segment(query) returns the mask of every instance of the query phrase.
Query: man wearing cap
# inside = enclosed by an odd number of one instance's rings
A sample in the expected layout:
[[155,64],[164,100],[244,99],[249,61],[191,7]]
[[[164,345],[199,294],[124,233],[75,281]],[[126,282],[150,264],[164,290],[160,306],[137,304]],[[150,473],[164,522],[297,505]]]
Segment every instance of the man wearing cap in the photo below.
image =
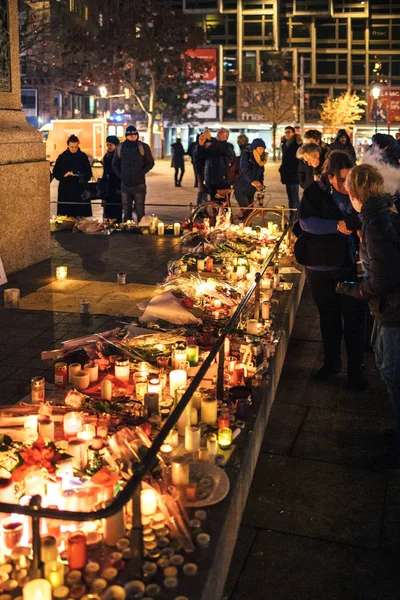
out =
[[114,171],[121,180],[121,189],[123,216],[123,221],[132,220],[133,204],[134,204],[138,222],[141,220],[145,213],[146,184],[145,180],[145,176],[154,166],[154,160],[150,148],[146,143],[139,141],[138,130],[130,124],[125,131],[126,140],[116,148],[113,160],[113,167]]

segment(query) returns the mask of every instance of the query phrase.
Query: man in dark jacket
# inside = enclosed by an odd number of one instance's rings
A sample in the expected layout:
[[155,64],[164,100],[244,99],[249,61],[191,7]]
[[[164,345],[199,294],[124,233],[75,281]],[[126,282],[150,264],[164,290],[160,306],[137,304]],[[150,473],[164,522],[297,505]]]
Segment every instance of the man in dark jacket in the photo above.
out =
[[145,207],[146,189],[145,176],[154,166],[154,160],[149,146],[139,140],[139,136],[137,130],[134,126],[128,126],[126,130],[126,140],[117,147],[113,160],[113,168],[115,172],[121,179],[121,190],[123,213],[123,221],[132,220],[133,204],[134,202],[136,215],[139,223],[145,213]]
[[[287,126],[285,129],[285,134],[282,146],[282,163],[279,169],[281,179],[281,183],[285,185],[288,199],[289,208],[293,209],[297,209],[299,204],[299,184],[298,171],[299,161],[296,157],[297,150],[301,145],[297,140],[295,128],[291,126]],[[291,220],[295,220],[295,210],[291,210]]]
[[335,140],[330,146],[330,151],[339,150],[345,152],[350,156],[354,163],[356,162],[356,153],[349,136],[345,129],[339,129],[336,136]]
[[197,143],[197,138],[196,141],[192,141],[189,145],[187,151],[187,155],[190,156],[192,164],[194,176],[194,188],[198,187],[197,171],[196,164],[195,156]]
[[[255,138],[251,144],[249,149],[245,149],[242,153],[240,159],[240,174],[238,179],[234,186],[235,197],[240,207],[245,208],[254,200],[255,192],[263,190],[264,174],[264,167],[267,161],[268,155],[265,151],[265,142],[260,138]],[[246,211],[242,211],[244,219],[247,216]]]
[[53,177],[59,181],[58,194],[57,214],[60,215],[79,217],[92,216],[92,211],[90,203],[82,200],[82,195],[85,190],[86,185],[92,176],[92,172],[88,157],[79,147],[79,140],[75,135],[71,135],[67,141],[67,150],[60,154],[56,161],[53,171]]
[[212,200],[218,200],[217,191],[220,189],[225,189],[230,187],[227,180],[227,173],[229,165],[235,158],[235,154],[233,145],[227,141],[229,137],[229,131],[225,128],[220,128],[217,133],[215,138],[209,137],[209,131],[203,132],[199,137],[200,159],[204,159],[205,166],[204,173],[204,178]]
[[102,195],[104,203],[104,210],[103,214],[104,218],[115,219],[117,223],[122,223],[122,217],[121,185],[121,181],[113,169],[113,160],[117,146],[118,146],[120,142],[119,137],[112,135],[106,137],[106,145],[107,151],[103,158],[103,167],[102,184],[104,195]]
[[177,138],[175,143],[171,144],[171,165],[175,170],[174,175],[175,187],[181,187],[181,184],[184,173],[185,172],[184,159],[185,152],[180,138]]
[[[303,157],[299,162],[298,173],[300,187],[304,190],[321,174],[323,165],[325,161],[328,150],[328,147],[322,140],[321,132],[317,130],[307,130],[304,135],[304,145],[315,144],[320,147],[318,164],[314,165],[310,165]],[[298,153],[297,156],[299,158]]]

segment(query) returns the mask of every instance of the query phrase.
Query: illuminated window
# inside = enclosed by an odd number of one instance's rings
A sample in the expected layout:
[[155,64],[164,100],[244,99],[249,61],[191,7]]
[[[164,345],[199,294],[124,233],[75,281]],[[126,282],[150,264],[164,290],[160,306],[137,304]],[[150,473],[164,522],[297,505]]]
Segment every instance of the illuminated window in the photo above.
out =
[[99,13],[99,26],[102,27],[103,25],[103,14],[101,13]]
[[74,12],[76,7],[76,5],[75,0],[69,0],[69,7],[71,12]]
[[84,19],[87,20],[88,20],[89,14],[89,10],[87,6],[85,6],[84,9]]

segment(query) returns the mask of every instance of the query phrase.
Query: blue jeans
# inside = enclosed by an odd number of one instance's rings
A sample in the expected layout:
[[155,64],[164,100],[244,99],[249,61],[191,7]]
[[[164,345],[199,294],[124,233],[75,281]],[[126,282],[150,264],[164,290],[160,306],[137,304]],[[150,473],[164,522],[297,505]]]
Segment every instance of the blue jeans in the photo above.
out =
[[400,327],[386,327],[377,323],[374,335],[374,347],[376,363],[382,378],[386,385],[388,390],[396,423],[395,430],[395,439],[400,442]]
[[[289,208],[297,209],[299,205],[299,184],[286,184],[286,189],[288,200]],[[294,222],[296,215],[296,211],[292,210],[294,211],[290,211],[290,220]]]

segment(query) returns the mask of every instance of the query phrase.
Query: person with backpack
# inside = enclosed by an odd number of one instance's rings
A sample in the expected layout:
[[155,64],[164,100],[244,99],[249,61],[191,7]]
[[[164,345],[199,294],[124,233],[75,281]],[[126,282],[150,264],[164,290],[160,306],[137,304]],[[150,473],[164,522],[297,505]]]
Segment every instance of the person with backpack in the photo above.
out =
[[[252,142],[249,149],[244,150],[240,158],[240,170],[236,182],[233,182],[234,186],[235,197],[240,207],[246,208],[253,202],[254,198],[255,192],[263,190],[264,172],[264,168],[267,161],[268,155],[265,150],[266,146],[264,141],[260,138],[256,138]],[[242,213],[246,216],[246,210]]]
[[204,181],[207,186],[212,200],[219,200],[218,190],[227,189],[229,186],[227,176],[229,166],[235,158],[235,153],[233,145],[228,142],[229,132],[226,128],[220,128],[217,133],[215,138],[210,137],[208,130],[204,131],[199,137],[198,141],[200,153],[199,158],[204,161],[205,166],[204,171]]
[[125,131],[126,140],[116,148],[112,164],[114,172],[121,180],[121,190],[123,214],[123,221],[132,220],[133,208],[134,204],[138,222],[142,219],[145,213],[146,184],[145,180],[145,176],[154,166],[154,160],[149,146],[145,143],[139,140],[139,135],[137,129],[130,124]]

